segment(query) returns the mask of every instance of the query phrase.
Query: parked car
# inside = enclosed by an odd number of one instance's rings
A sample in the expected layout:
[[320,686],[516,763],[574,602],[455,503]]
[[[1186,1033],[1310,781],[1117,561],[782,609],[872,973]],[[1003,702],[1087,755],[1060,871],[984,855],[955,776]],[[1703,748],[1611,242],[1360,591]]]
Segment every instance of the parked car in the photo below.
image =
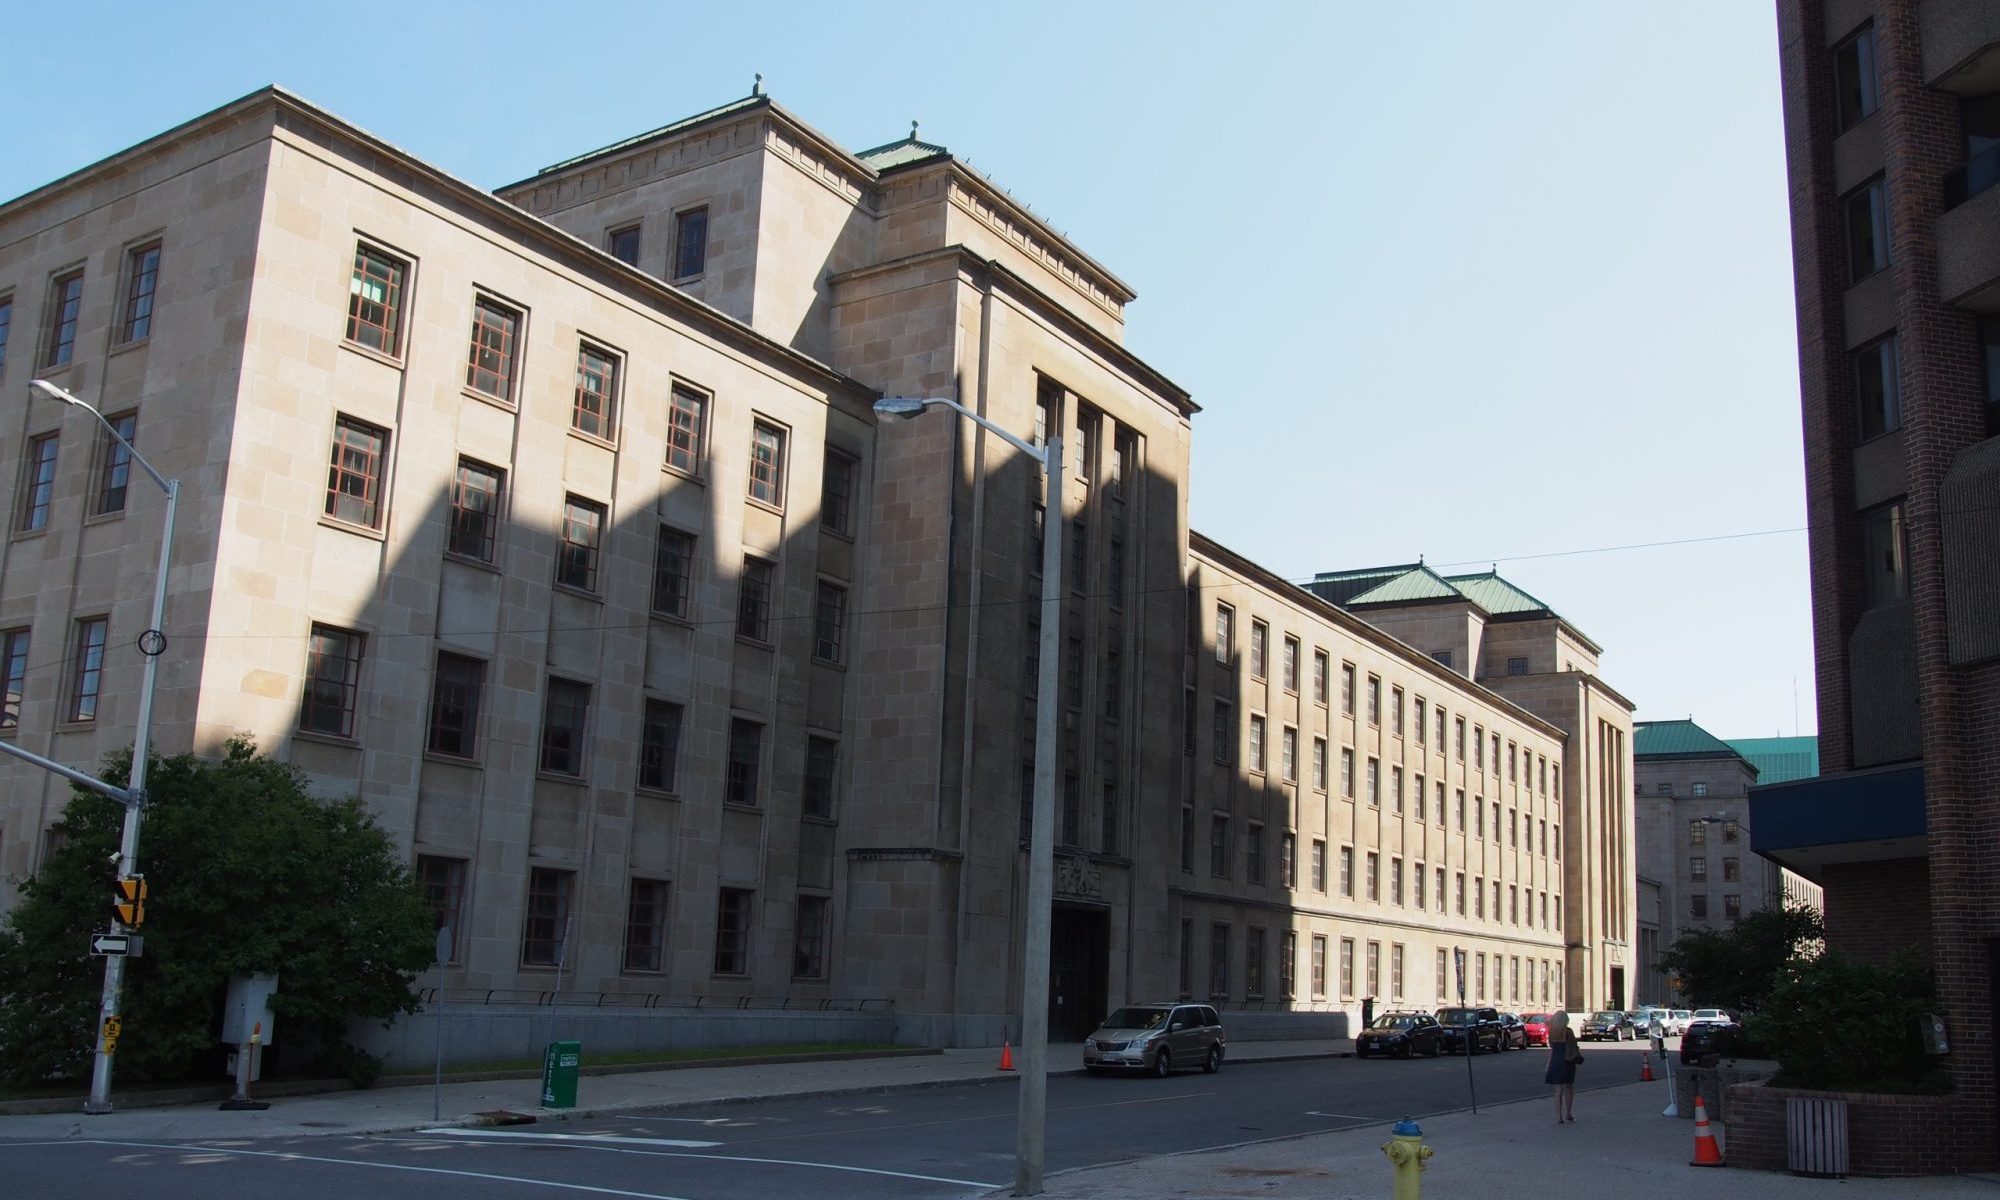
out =
[[1518,1013],[1502,1012],[1498,1014],[1501,1024],[1501,1036],[1499,1040],[1499,1049],[1503,1051],[1511,1049],[1527,1049],[1529,1044],[1524,1021]]
[[1491,1007],[1450,1007],[1438,1010],[1436,1016],[1441,1028],[1442,1045],[1445,1052],[1475,1054],[1485,1050],[1499,1050],[1501,1046],[1501,1024],[1498,1010]]
[[1626,1012],[1606,1010],[1594,1013],[1586,1020],[1578,1034],[1579,1040],[1636,1040],[1638,1033]]
[[1430,1013],[1417,1011],[1391,1011],[1378,1016],[1373,1024],[1356,1038],[1355,1054],[1358,1059],[1378,1055],[1408,1059],[1417,1053],[1435,1057],[1443,1051],[1441,1026]]
[[1144,1070],[1163,1077],[1175,1069],[1199,1065],[1210,1074],[1219,1070],[1226,1052],[1226,1034],[1216,1010],[1210,1005],[1186,1003],[1128,1005],[1113,1012],[1085,1041],[1083,1054],[1086,1070],[1094,1074],[1107,1069]]
[[1735,1022],[1726,1020],[1696,1020],[1689,1025],[1681,1038],[1680,1057],[1683,1064],[1694,1064],[1713,1050],[1715,1041],[1723,1034],[1740,1028]]
[[1522,1015],[1523,1030],[1527,1046],[1548,1046],[1548,1026],[1554,1014],[1548,1013],[1531,1013]]
[[1672,1036],[1684,1035],[1694,1016],[1690,1010],[1682,1009],[1671,1010],[1672,1018]]
[[1703,1008],[1692,1011],[1692,1021],[1731,1022],[1735,1019],[1728,1011],[1717,1008]]

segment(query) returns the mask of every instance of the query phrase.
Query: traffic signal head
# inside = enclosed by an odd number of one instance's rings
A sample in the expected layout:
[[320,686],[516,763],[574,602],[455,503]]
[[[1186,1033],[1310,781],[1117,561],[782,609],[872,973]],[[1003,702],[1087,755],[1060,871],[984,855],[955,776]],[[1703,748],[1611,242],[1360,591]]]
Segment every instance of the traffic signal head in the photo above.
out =
[[147,896],[148,889],[143,876],[120,877],[116,882],[117,892],[115,910],[118,920],[128,927],[136,928],[142,923],[144,915],[144,902]]

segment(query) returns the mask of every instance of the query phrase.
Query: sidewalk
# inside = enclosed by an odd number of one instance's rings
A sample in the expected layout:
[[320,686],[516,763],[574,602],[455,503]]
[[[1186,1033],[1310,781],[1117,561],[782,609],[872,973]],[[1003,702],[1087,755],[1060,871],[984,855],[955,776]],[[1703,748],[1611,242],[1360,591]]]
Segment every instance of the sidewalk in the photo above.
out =
[[[584,1075],[576,1110],[539,1110],[539,1084],[532,1079],[447,1083],[440,1090],[437,1120],[430,1086],[387,1087],[275,1099],[269,1111],[224,1112],[212,1102],[178,1107],[126,1109],[98,1116],[71,1113],[0,1117],[0,1139],[98,1138],[181,1141],[399,1132],[441,1125],[473,1124],[495,1109],[540,1116],[543,1123],[649,1107],[683,1106],[772,1097],[826,1095],[1017,1078],[997,1072],[998,1049],[964,1049],[912,1056]],[[1424,1138],[1435,1154],[1422,1181],[1429,1200],[1564,1200],[1569,1197],[1614,1197],[1619,1200],[1822,1200],[1937,1200],[1960,1197],[2000,1200],[2000,1179],[1967,1177],[1906,1180],[1813,1180],[1772,1173],[1691,1168],[1692,1123],[1661,1117],[1667,1095],[1665,1083],[1628,1083],[1578,1093],[1576,1123],[1557,1126],[1547,1097],[1423,1119]],[[1393,1175],[1379,1147],[1390,1138],[1387,1124],[1049,1175],[1045,1194],[1055,1200],[1357,1200],[1388,1195]],[[1233,1063],[1348,1054],[1353,1043],[1339,1040],[1232,1043]],[[1051,1073],[1076,1070],[1080,1046],[1050,1046]],[[1715,1130],[1727,1153],[1726,1129]]]

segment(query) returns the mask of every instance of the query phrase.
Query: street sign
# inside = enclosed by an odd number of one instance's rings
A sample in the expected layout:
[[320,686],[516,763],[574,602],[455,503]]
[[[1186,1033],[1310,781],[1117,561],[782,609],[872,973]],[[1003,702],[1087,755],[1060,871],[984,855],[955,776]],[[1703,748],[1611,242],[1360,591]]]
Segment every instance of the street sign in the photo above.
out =
[[148,894],[148,887],[143,876],[120,877],[116,882],[117,892],[115,911],[119,920],[126,925],[136,928],[144,921],[144,902]]
[[130,952],[133,939],[128,934],[103,932],[92,935],[90,943],[90,952],[93,956],[126,955]]

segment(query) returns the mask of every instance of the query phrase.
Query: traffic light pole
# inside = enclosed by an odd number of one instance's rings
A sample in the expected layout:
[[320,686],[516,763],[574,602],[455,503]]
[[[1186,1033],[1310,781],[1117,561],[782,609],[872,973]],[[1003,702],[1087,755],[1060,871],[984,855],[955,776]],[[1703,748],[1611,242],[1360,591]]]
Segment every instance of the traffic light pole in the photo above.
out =
[[[163,480],[147,466],[166,491],[165,514],[149,625],[138,641],[144,662],[138,712],[118,863],[119,878],[126,879],[136,875],[139,830],[145,801],[151,724],[160,655],[165,649],[163,621],[179,487],[178,480]],[[119,1024],[126,954],[107,954],[99,1018],[94,1044],[91,1089],[83,1111],[88,1114],[109,1113],[112,1063]],[[113,933],[126,932],[126,924],[114,914]],[[132,451],[135,461],[143,461]]]

